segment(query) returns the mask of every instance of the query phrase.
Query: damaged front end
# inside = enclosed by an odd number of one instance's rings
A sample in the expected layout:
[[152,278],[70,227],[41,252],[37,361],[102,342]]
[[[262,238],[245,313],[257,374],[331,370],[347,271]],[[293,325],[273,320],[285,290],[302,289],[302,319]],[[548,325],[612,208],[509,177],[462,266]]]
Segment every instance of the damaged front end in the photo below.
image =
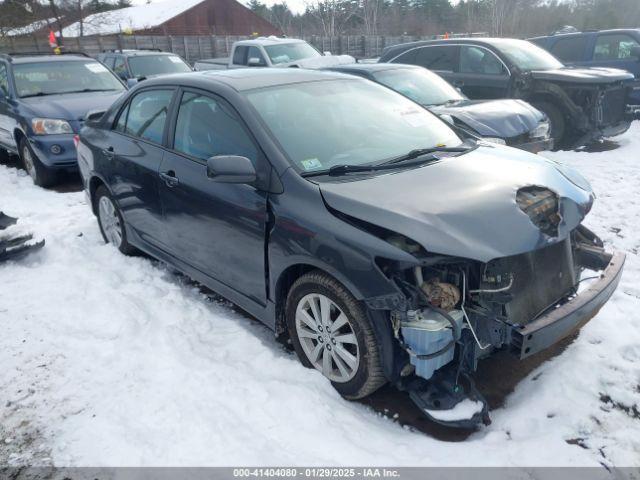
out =
[[[481,359],[500,349],[508,349],[521,359],[542,351],[574,332],[592,318],[613,293],[620,279],[624,262],[624,254],[607,254],[598,238],[583,226],[578,226],[565,240],[541,249],[484,263],[460,258],[433,256],[413,245],[412,251],[420,261],[420,266],[396,272],[391,264],[383,266],[387,275],[392,278],[406,299],[405,308],[392,310],[390,315],[395,337],[407,355],[398,385],[401,389],[408,390],[411,398],[428,418],[443,425],[467,428],[489,421],[487,402],[475,386],[472,375]],[[529,214],[533,222],[541,222],[541,228],[552,229],[558,213],[552,202],[543,198]],[[394,234],[388,241],[404,248],[412,242]],[[592,282],[581,290],[585,281]]]

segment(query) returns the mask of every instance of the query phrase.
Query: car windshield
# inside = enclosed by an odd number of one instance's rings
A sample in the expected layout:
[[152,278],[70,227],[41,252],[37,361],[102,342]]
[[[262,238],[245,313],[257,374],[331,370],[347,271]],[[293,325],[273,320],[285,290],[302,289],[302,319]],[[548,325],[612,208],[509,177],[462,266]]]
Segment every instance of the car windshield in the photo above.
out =
[[416,68],[407,68],[405,69],[398,69],[378,71],[373,73],[374,79],[380,83],[398,92],[423,105],[438,105],[466,99],[462,94],[446,81],[436,74],[424,69]]
[[133,56],[129,58],[129,65],[133,76],[137,78],[157,75],[177,73],[184,73],[192,70],[178,55],[144,55],[142,56]]
[[121,91],[125,89],[117,77],[101,64],[95,61],[50,61],[18,64],[14,64],[14,77],[18,96],[22,97],[96,91]]
[[522,40],[497,40],[495,46],[501,52],[514,64],[521,70],[548,70],[562,68],[564,65],[551,54],[547,51],[528,41]]
[[337,165],[364,165],[380,163],[404,155],[413,150],[434,147],[454,147],[462,144],[460,138],[443,122],[419,105],[387,88],[368,81],[357,79],[348,79],[298,83],[266,88],[247,92],[246,96],[293,164],[302,172],[325,170]]
[[308,58],[312,58],[322,56],[317,50],[307,43],[287,43],[278,45],[266,46],[265,49],[273,65],[275,65],[292,62]]

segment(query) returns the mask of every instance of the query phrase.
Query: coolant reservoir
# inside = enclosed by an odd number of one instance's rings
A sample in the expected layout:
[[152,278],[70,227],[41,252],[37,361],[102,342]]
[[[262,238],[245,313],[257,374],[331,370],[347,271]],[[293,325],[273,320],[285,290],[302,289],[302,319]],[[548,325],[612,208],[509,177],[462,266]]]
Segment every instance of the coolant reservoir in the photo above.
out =
[[[411,318],[401,324],[401,331],[405,344],[409,346],[413,354],[410,355],[410,361],[415,367],[417,375],[426,379],[431,378],[436,370],[453,360],[455,348],[451,348],[442,354],[431,359],[419,359],[416,355],[426,355],[439,351],[452,341],[454,333],[448,320],[441,315],[432,310],[427,309],[418,312]],[[448,312],[461,330],[463,325],[463,313],[459,309]]]

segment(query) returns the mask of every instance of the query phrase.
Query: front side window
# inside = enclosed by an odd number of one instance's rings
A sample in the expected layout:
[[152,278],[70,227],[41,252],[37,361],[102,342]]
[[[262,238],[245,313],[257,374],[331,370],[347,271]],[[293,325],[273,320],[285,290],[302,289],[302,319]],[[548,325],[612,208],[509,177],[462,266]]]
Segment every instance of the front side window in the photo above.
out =
[[253,66],[267,66],[266,61],[259,48],[254,46],[250,46],[248,51],[247,60],[247,64]]
[[419,65],[432,70],[452,72],[454,69],[457,46],[439,46],[437,47],[425,47],[417,49],[415,64]]
[[237,115],[228,104],[221,100],[195,93],[188,92],[183,94],[178,113],[174,141],[174,149],[193,157],[204,160],[214,156],[223,155],[234,155],[248,157],[255,165],[258,154],[255,145],[242,125]]
[[438,75],[427,70],[419,68],[404,68],[402,69],[385,70],[373,73],[374,78],[380,83],[406,96],[420,104],[428,106],[433,105],[440,105],[450,102],[466,99],[460,92]]
[[502,75],[506,74],[506,70],[503,64],[492,52],[487,49],[475,46],[462,46],[460,53],[460,73],[472,73],[490,75]]
[[14,64],[14,79],[19,97],[27,97],[73,93],[100,91],[123,91],[124,87],[118,79],[103,65],[96,61],[53,61],[49,62],[39,62],[19,64]]
[[578,62],[584,60],[584,55],[587,42],[587,37],[583,35],[578,36],[574,36],[560,39],[555,43],[551,49],[551,51],[556,57],[565,62]]
[[115,63],[115,59],[113,56],[109,56],[105,58],[103,62],[107,67],[113,70],[114,68]]
[[317,81],[277,86],[246,92],[245,95],[292,163],[302,172],[324,170],[336,165],[364,165],[388,160],[407,153],[411,150],[439,146],[460,146],[461,140],[447,125],[421,106],[388,88],[369,81],[354,79],[345,80]]
[[562,68],[563,64],[549,52],[530,42],[524,40],[504,39],[493,39],[494,46],[512,63],[521,70],[525,71],[534,70],[549,70]]
[[139,93],[135,96],[121,114],[116,125],[115,129],[129,135],[150,141],[158,144],[162,144],[164,128],[168,111],[173,95],[173,90],[150,90]]
[[610,34],[606,35],[602,35],[597,38],[594,54],[594,60],[622,60],[634,58],[632,50],[636,47],[640,46],[640,42],[636,41],[633,37],[625,34]]
[[129,64],[132,74],[135,78],[147,77],[155,75],[178,73],[184,73],[192,70],[178,55],[145,55],[143,56],[133,56],[129,58]]
[[297,61],[309,58],[313,58],[322,56],[318,50],[306,43],[287,43],[284,44],[268,46],[264,47],[273,65],[283,64]]
[[126,63],[124,58],[122,57],[116,57],[114,64],[113,71],[118,75],[123,78],[126,78],[128,75]]

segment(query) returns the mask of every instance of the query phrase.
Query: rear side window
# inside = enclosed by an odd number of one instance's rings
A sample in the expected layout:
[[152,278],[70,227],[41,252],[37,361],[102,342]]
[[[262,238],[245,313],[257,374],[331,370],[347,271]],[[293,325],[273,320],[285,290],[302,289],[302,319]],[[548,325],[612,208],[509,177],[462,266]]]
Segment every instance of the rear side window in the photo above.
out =
[[193,157],[204,160],[216,155],[235,155],[248,157],[255,165],[258,153],[256,146],[244,128],[235,112],[224,101],[196,93],[188,92],[183,94],[178,113],[174,142],[174,149]]
[[625,34],[608,34],[598,36],[595,47],[594,54],[594,60],[622,60],[632,58],[632,49],[640,45],[640,43],[630,36]]
[[127,74],[127,70],[125,61],[123,57],[117,57],[114,59],[114,63],[113,70],[117,75],[122,76],[126,76]]
[[173,90],[152,90],[138,93],[123,111],[120,116],[114,129],[129,135],[150,141],[158,144],[162,143],[164,128],[170,103],[173,95]]
[[432,70],[445,71],[454,71],[457,47],[455,46],[440,46],[436,47],[425,47],[417,49],[415,64],[419,65]]
[[417,49],[412,49],[402,54],[392,61],[393,63],[397,63],[410,64],[415,65],[416,63]]
[[559,59],[565,62],[576,62],[584,60],[584,55],[587,42],[587,36],[574,36],[572,37],[564,38],[557,41],[552,47],[550,51]]
[[460,53],[460,73],[473,73],[489,75],[501,75],[506,73],[505,67],[495,54],[484,48],[473,46],[462,46]]
[[238,65],[245,65],[246,63],[247,51],[248,47],[246,46],[237,46],[234,51],[233,58],[233,64]]
[[8,73],[6,64],[0,62],[0,88],[6,96],[7,94],[8,96],[8,84],[9,86],[8,79]]
[[107,67],[113,70],[114,68],[115,63],[115,59],[113,56],[109,56],[105,58],[103,62]]

